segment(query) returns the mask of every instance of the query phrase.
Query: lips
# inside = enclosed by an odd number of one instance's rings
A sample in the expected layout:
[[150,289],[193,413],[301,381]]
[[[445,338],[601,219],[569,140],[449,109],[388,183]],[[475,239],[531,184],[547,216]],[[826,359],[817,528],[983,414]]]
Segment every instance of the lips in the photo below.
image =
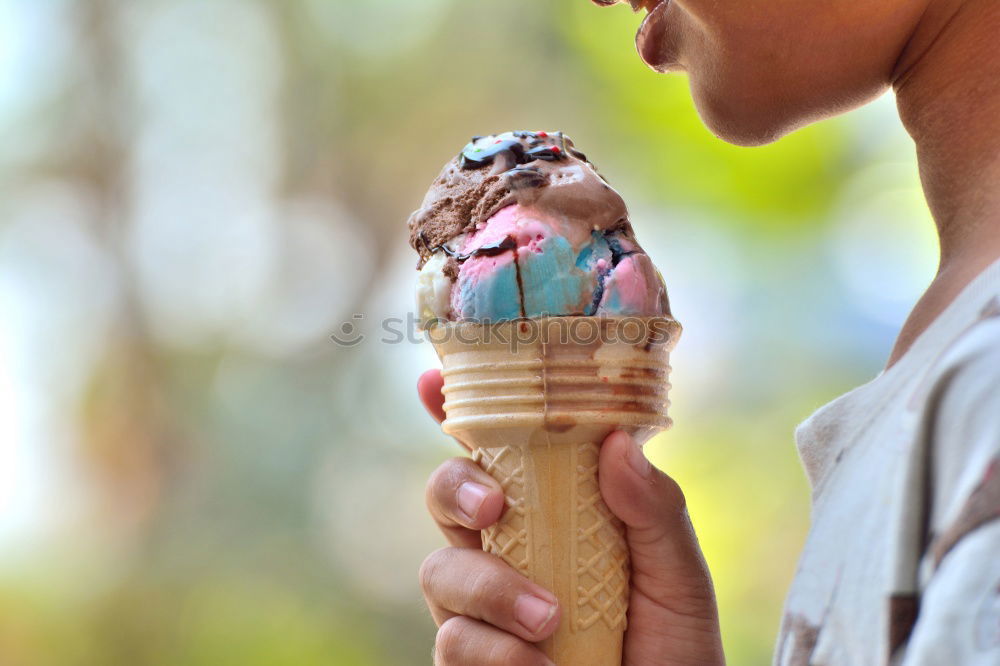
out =
[[662,73],[680,67],[676,60],[676,50],[668,38],[669,23],[666,16],[670,6],[670,0],[650,0],[644,4],[648,7],[652,6],[638,29],[636,37],[636,46],[639,56],[651,69]]
[[643,9],[649,10],[659,2],[659,0],[592,0],[593,3],[602,6],[610,6],[618,4],[625,1],[629,3],[634,12]]

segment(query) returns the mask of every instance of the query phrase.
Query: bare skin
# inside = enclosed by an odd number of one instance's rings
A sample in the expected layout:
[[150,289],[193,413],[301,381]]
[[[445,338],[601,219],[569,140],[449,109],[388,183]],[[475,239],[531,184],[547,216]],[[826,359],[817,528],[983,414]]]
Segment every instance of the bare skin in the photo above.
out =
[[[501,486],[468,458],[452,458],[434,471],[427,485],[427,506],[451,546],[432,553],[422,564],[420,578],[431,614],[439,626],[435,652],[436,664],[533,666],[551,663],[533,644],[554,633],[562,613],[555,598],[494,556],[481,551],[480,530],[498,521],[504,504]],[[679,486],[648,462],[634,441],[621,431],[608,436],[601,450],[599,479],[602,495],[613,512],[625,522],[633,569],[628,631],[625,640],[625,664],[720,664],[724,662],[714,594],[709,573],[690,522]],[[429,413],[440,422],[443,418],[440,371],[430,370],[420,377],[418,393]],[[538,604],[527,597],[535,597],[552,604],[551,613],[536,611]]]
[[922,183],[938,229],[941,253],[938,275],[910,314],[899,335],[888,364],[894,364],[920,335],[972,279],[1000,256],[1000,47],[995,36],[1000,33],[1000,5],[990,0],[955,0],[930,4],[921,26],[909,43],[892,75],[901,119],[916,143]]
[[[993,0],[825,0],[816,3],[797,0],[636,0],[633,4],[650,12],[635,40],[641,58],[656,71],[686,71],[702,119],[719,137],[739,145],[765,144],[807,124],[854,108],[893,88],[902,121],[916,143],[923,186],[938,228],[941,250],[939,272],[903,326],[887,365],[892,366],[969,282],[1000,257],[1000,39],[1000,4]],[[623,432],[606,439],[600,461],[601,490],[608,507],[626,523],[633,564],[633,586],[624,664],[724,664],[711,579],[686,513],[682,491],[669,477],[647,464],[640,450]],[[533,644],[554,632],[562,611],[524,613],[543,607],[524,600],[524,595],[553,599],[496,559],[479,552],[479,530],[497,521],[504,502],[499,486],[465,458],[455,458],[441,466],[428,483],[428,506],[453,547],[430,555],[420,574],[429,606],[440,627],[436,650],[437,664],[547,664]],[[417,392],[434,418],[443,419],[440,374],[432,370],[421,377]],[[517,619],[520,614],[543,620],[530,631]],[[460,499],[476,499],[463,511]]]

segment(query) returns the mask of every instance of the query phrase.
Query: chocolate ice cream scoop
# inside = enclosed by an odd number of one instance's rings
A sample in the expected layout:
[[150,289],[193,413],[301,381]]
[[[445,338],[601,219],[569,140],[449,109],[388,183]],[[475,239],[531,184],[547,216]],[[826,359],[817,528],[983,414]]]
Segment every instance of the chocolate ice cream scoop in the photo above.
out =
[[518,132],[474,137],[442,171],[429,190],[422,205],[409,219],[410,243],[419,254],[418,307],[421,321],[441,320],[494,322],[526,317],[577,315],[632,315],[655,316],[670,313],[662,278],[635,240],[624,201],[563,132]]

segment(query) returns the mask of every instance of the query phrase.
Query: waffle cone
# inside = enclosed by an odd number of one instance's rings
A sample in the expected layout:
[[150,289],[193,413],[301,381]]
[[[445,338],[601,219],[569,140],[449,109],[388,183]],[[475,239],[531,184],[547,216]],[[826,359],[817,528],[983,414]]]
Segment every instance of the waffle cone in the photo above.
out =
[[623,524],[611,514],[601,497],[596,476],[601,443],[615,428],[627,431],[641,443],[672,423],[667,415],[669,353],[680,335],[680,324],[669,318],[556,317],[491,324],[453,323],[430,326],[426,331],[443,363],[445,430],[471,449],[474,460],[504,488],[507,506],[498,523],[483,531],[483,548],[557,595],[564,613],[555,635],[539,645],[558,666],[608,666],[621,664],[623,635],[626,629],[630,571]]

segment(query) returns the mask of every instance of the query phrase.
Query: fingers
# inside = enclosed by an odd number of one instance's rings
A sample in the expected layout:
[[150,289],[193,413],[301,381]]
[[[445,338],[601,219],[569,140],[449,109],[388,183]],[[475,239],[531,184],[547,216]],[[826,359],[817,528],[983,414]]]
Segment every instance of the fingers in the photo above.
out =
[[560,618],[558,602],[553,594],[530,581],[494,555],[472,548],[444,548],[431,554],[421,566],[420,579],[426,600],[436,622],[441,625],[457,615],[482,621],[526,641],[535,642],[545,639],[554,632]]
[[609,436],[602,445],[599,467],[599,480],[602,496],[610,509],[625,523],[632,564],[632,594],[629,615],[630,621],[625,650],[628,663],[653,663],[647,660],[666,649],[695,663],[723,663],[717,612],[711,578],[687,512],[684,496],[676,482],[650,464],[635,441],[627,434],[619,431]]
[[436,666],[554,666],[553,662],[546,657],[538,648],[526,642],[487,624],[465,617],[455,617],[443,623],[437,634],[434,657]]
[[442,392],[443,384],[443,380],[440,370],[433,369],[425,372],[419,377],[417,385],[418,394],[423,404],[432,417],[440,424],[445,418],[445,413],[443,407],[444,397]]
[[602,447],[599,474],[601,492],[609,507],[626,525],[633,566],[638,574],[647,576],[665,594],[676,599],[679,585],[685,588],[698,587],[687,591],[708,599],[713,599],[708,571],[687,512],[685,499],[679,486],[668,476],[651,465],[630,436],[620,431],[609,436]]
[[453,458],[440,465],[430,477],[426,489],[426,501],[431,514],[452,546],[480,548],[481,542],[479,531],[495,523],[499,519],[504,507],[504,493],[499,484],[469,458]]
[[[419,377],[417,385],[418,394],[426,410],[438,423],[442,423],[447,417],[443,406],[444,402],[443,388],[444,384],[440,370],[428,370]],[[456,438],[456,441],[466,449],[471,450],[470,446]]]

